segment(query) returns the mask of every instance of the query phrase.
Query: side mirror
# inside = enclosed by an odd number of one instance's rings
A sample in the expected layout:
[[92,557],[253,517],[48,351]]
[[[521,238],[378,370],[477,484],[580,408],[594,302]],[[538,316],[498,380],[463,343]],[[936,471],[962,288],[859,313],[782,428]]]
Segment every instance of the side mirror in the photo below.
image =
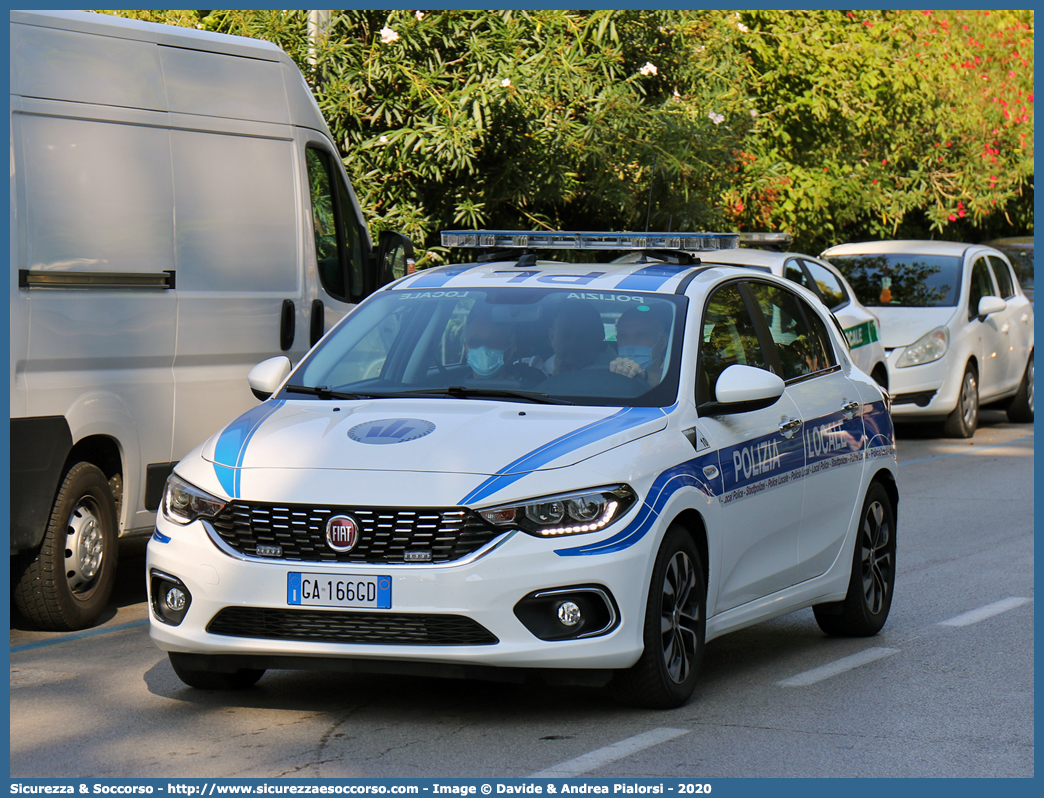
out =
[[385,230],[380,233],[378,241],[377,266],[378,277],[377,288],[413,272],[415,262],[413,245],[409,238],[400,233]]
[[289,374],[292,368],[291,361],[284,356],[277,356],[258,363],[249,371],[247,379],[254,396],[262,401],[267,400],[279,387]]
[[989,315],[1000,312],[1006,309],[1007,305],[1006,301],[1000,297],[992,296],[983,296],[980,300],[977,308],[979,318],[983,319]]
[[736,364],[728,367],[720,374],[715,385],[716,401],[703,404],[698,408],[701,415],[727,414],[752,411],[769,407],[776,403],[785,390],[785,383],[780,377],[768,371],[754,367]]

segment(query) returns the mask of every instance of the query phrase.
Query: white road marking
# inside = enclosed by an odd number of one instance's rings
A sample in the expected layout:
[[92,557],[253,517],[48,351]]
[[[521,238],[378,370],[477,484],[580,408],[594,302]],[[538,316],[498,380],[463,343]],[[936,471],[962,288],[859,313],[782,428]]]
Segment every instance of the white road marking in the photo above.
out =
[[899,653],[898,649],[879,647],[874,647],[850,656],[842,658],[826,665],[804,672],[779,682],[778,685],[786,687],[798,687],[807,686],[886,657]]
[[940,623],[939,625],[958,627],[968,626],[1023,605],[1032,600],[1026,597],[1010,597],[1003,600],[972,610]]
[[609,763],[626,757],[637,752],[689,733],[689,729],[657,728],[604,747],[530,775],[529,778],[573,777],[590,771]]

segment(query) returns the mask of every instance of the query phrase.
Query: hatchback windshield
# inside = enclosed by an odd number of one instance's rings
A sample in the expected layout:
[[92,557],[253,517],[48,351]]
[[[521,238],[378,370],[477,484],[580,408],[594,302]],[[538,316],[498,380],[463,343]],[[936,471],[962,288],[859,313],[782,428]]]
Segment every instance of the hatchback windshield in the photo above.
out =
[[503,288],[447,290],[405,290],[380,292],[358,307],[309,355],[285,389],[295,397],[341,398],[394,397],[496,398],[516,401],[616,406],[667,406],[676,400],[685,297],[630,293],[584,293],[559,289]]
[[925,307],[956,306],[960,288],[961,258],[948,256],[899,254],[866,254],[847,256],[835,256],[828,258],[846,277],[860,302],[866,306],[892,306]]

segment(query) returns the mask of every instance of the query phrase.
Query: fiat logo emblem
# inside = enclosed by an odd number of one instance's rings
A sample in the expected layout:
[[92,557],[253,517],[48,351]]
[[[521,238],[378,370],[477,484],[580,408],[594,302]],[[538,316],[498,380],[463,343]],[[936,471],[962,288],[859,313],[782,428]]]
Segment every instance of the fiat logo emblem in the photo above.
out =
[[340,515],[330,518],[326,525],[326,540],[329,547],[336,552],[343,553],[351,551],[357,544],[359,537],[359,528],[357,522],[349,516]]

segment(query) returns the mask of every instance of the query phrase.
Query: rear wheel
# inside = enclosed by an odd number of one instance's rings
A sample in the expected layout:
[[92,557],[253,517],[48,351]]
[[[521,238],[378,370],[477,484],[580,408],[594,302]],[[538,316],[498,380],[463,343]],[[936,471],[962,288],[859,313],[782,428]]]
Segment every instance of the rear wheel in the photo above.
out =
[[108,480],[97,466],[81,462],[73,466],[64,477],[56,498],[40,549],[35,554],[23,557],[13,592],[13,600],[20,613],[39,628],[60,631],[83,629],[93,624],[107,604],[115,580],[117,537],[117,520],[115,502]]
[[1008,420],[1019,423],[1032,423],[1034,419],[1034,356],[1031,352],[1018,392],[1007,409]]
[[977,427],[979,408],[979,398],[977,378],[977,373],[973,365],[968,363],[963,377],[956,407],[944,423],[943,430],[946,437],[965,438],[972,437]]
[[872,636],[881,630],[888,616],[894,588],[896,543],[895,528],[895,511],[887,491],[878,483],[873,483],[868,491],[862,511],[860,527],[857,533],[848,593],[843,601],[813,606],[816,620],[822,630],[831,636]]
[[241,669],[229,672],[202,670],[192,667],[192,663],[199,661],[197,656],[173,652],[167,652],[170,662],[175,673],[182,682],[191,687],[207,690],[235,690],[247,688],[255,684],[265,673],[265,669]]
[[674,525],[668,529],[654,565],[644,621],[643,655],[631,669],[617,672],[611,686],[618,700],[628,705],[650,708],[671,708],[683,705],[692,696],[704,648],[706,591],[701,559],[692,538],[682,526]]

